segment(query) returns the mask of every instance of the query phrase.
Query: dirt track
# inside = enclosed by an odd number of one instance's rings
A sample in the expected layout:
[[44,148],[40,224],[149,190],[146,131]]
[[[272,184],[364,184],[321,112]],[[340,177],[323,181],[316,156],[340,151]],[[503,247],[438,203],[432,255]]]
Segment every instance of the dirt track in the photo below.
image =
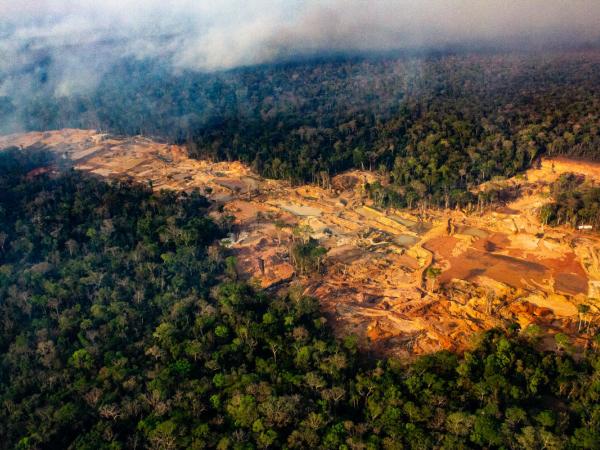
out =
[[[600,166],[561,159],[543,162],[543,166],[507,183],[520,184],[525,195],[512,203],[496,210],[468,214],[462,211],[381,211],[372,206],[363,192],[364,181],[374,181],[374,174],[355,171],[337,176],[328,190],[313,186],[292,187],[284,182],[261,179],[240,163],[215,163],[189,159],[182,147],[158,143],[146,138],[116,138],[89,130],[61,130],[53,132],[0,137],[0,147],[46,147],[71,159],[77,168],[105,177],[124,177],[151,184],[154,189],[190,190],[197,187],[207,196],[223,204],[225,213],[235,216],[236,231],[227,244],[237,257],[240,273],[266,287],[284,288],[291,282],[300,282],[306,292],[319,298],[335,329],[339,334],[356,333],[369,348],[387,353],[410,354],[429,352],[444,348],[462,349],[468,346],[473,332],[515,321],[523,327],[535,322],[551,332],[562,330],[582,344],[585,338],[576,334],[579,303],[591,304],[593,312],[598,313],[596,287],[600,278],[600,241],[594,233],[575,233],[565,229],[542,229],[534,211],[546,201],[544,194],[547,184],[564,172],[575,171],[600,180]],[[329,250],[324,274],[298,280],[289,261],[288,246],[293,225],[308,225],[311,235]],[[443,271],[437,280],[428,279],[424,272],[431,264]],[[456,226],[451,236],[447,228],[449,217]]]

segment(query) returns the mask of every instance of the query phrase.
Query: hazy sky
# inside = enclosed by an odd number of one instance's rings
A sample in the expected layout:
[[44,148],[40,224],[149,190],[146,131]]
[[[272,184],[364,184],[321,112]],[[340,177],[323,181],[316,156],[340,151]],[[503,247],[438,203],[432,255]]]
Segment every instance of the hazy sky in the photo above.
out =
[[87,44],[115,39],[114,52],[104,51],[95,56],[107,60],[123,53],[139,56],[164,56],[176,67],[204,70],[220,69],[275,60],[283,56],[333,50],[374,50],[431,46],[447,46],[458,43],[486,43],[518,39],[525,39],[537,44],[547,41],[579,42],[600,39],[600,0],[282,0],[0,0],[0,71],[14,70],[29,60],[28,55],[36,51],[50,51],[55,61],[64,60],[64,65],[81,63],[77,50]]

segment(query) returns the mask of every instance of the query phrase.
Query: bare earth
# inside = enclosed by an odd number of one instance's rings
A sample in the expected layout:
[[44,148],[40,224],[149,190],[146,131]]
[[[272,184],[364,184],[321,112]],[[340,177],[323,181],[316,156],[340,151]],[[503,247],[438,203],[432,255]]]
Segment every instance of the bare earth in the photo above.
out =
[[[442,349],[461,350],[468,348],[474,332],[516,321],[524,328],[535,323],[550,333],[565,332],[581,347],[587,345],[587,335],[577,333],[579,319],[577,304],[585,303],[592,307],[585,320],[593,320],[600,311],[600,237],[592,232],[577,232],[564,228],[543,228],[537,218],[537,209],[547,201],[547,185],[564,172],[578,172],[592,179],[600,180],[600,165],[562,159],[544,160],[540,167],[507,182],[520,185],[523,196],[516,201],[494,211],[416,210],[377,210],[364,194],[364,183],[377,177],[372,173],[353,171],[334,177],[331,190],[312,186],[291,187],[287,182],[262,179],[239,162],[210,162],[189,159],[183,147],[159,143],[143,137],[119,138],[89,130],[64,130],[0,136],[0,147],[44,147],[72,160],[76,168],[104,177],[132,179],[142,183],[150,183],[154,189],[188,190],[198,188],[206,195],[224,206],[225,213],[235,217],[236,231],[225,243],[237,257],[239,271],[244,277],[272,290],[284,289],[295,283],[307,293],[318,298],[334,329],[340,335],[355,333],[365,347],[384,354],[409,355],[426,353]],[[311,232],[328,250],[324,274],[298,278],[289,260],[288,250],[293,225],[309,225]],[[437,279],[427,278],[426,271],[430,265],[443,270]],[[454,226],[448,230],[449,218]]]

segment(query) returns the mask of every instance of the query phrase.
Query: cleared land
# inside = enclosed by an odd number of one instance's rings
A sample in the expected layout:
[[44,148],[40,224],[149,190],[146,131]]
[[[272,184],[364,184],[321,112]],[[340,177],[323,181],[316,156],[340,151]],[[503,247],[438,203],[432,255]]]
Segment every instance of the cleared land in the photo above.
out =
[[[233,235],[223,243],[237,256],[239,273],[266,288],[277,290],[297,284],[307,293],[318,297],[335,330],[341,334],[356,333],[364,345],[380,353],[417,354],[443,349],[461,350],[467,347],[474,332],[516,321],[524,328],[535,323],[550,333],[563,332],[569,335],[583,348],[588,338],[577,332],[581,321],[596,320],[600,304],[600,238],[593,232],[575,232],[571,229],[542,227],[537,218],[537,209],[545,203],[548,184],[564,172],[578,172],[591,179],[600,180],[600,165],[562,159],[543,160],[540,167],[503,183],[518,185],[523,195],[517,200],[498,209],[472,212],[450,210],[384,211],[374,208],[364,193],[364,183],[376,179],[373,173],[354,171],[334,177],[331,190],[308,186],[293,187],[283,181],[263,180],[239,162],[211,162],[188,159],[184,148],[156,142],[143,137],[119,138],[89,130],[67,130],[0,137],[0,147],[45,147],[72,160],[76,168],[104,177],[133,179],[159,189],[188,190],[196,188],[223,206],[222,214],[232,215],[236,226]],[[296,224],[310,227],[309,233],[328,249],[324,272],[310,277],[297,277],[289,258],[291,231]],[[590,305],[592,310],[583,317],[579,316],[577,306],[583,303]],[[429,278],[427,269],[432,266],[442,270],[438,278]]]

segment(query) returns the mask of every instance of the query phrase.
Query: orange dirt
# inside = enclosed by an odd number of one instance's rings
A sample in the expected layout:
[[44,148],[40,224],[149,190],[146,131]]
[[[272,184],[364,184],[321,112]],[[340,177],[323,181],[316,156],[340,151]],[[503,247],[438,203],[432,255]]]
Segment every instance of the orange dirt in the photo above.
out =
[[480,276],[485,276],[515,288],[529,288],[536,287],[551,292],[553,279],[555,291],[572,295],[586,294],[588,290],[588,282],[586,274],[575,254],[566,250],[561,259],[543,258],[530,254],[525,257],[522,249],[510,247],[510,242],[504,234],[494,233],[487,238],[477,239],[464,251],[458,255],[453,252],[459,240],[453,236],[439,236],[425,243],[423,247],[435,253],[437,262],[442,262],[449,268],[443,272],[439,279],[440,284],[445,284],[455,279],[474,281]]
[[[132,179],[142,183],[151,183],[154,189],[190,190],[196,188],[225,207],[222,214],[234,216],[233,234],[222,243],[237,257],[239,274],[267,288],[284,289],[293,281],[300,281],[308,294],[318,297],[337,334],[354,333],[360,337],[362,344],[385,354],[408,355],[447,349],[460,350],[468,347],[473,333],[515,320],[523,327],[535,322],[554,334],[559,330],[570,334],[577,343],[586,337],[577,335],[577,305],[584,302],[592,307],[590,318],[599,312],[596,297],[600,297],[600,241],[595,233],[574,233],[568,229],[542,229],[535,211],[548,200],[544,195],[550,182],[566,171],[575,171],[600,181],[600,165],[562,159],[543,160],[541,168],[502,183],[520,185],[526,194],[514,202],[494,211],[380,211],[365,196],[364,183],[376,180],[374,173],[353,171],[333,177],[330,190],[314,186],[291,187],[285,182],[261,179],[238,161],[216,163],[189,159],[183,147],[159,143],[143,137],[118,138],[88,130],[68,130],[0,136],[0,147],[45,147],[71,159],[76,168],[104,177]],[[298,278],[289,259],[291,227],[301,225],[329,251],[323,274]],[[432,265],[443,270],[437,279],[429,278],[426,269]],[[447,235],[448,218],[456,225],[453,236]]]

